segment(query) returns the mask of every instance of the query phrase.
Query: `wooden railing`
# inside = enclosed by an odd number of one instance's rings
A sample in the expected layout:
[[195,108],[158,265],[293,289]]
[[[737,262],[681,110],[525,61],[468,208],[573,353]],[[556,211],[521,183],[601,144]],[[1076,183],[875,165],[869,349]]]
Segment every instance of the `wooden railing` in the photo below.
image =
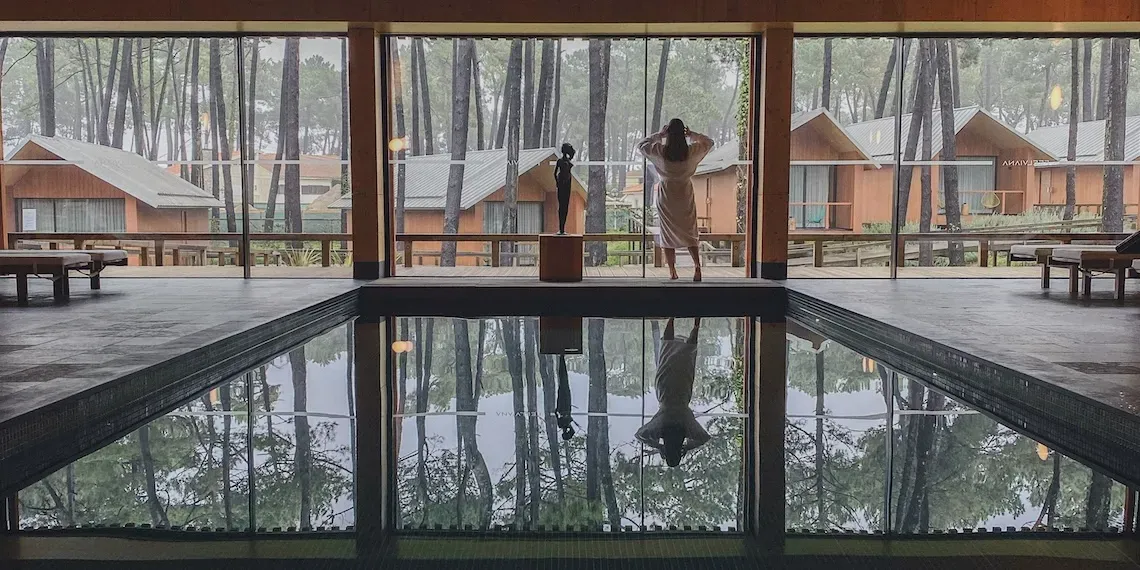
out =
[[[88,232],[84,233],[32,232],[16,232],[7,234],[9,247],[15,247],[21,240],[47,242],[51,249],[58,249],[61,243],[70,243],[75,250],[83,249],[92,242],[140,242],[144,244],[153,244],[155,266],[163,266],[166,252],[171,252],[173,265],[180,265],[183,250],[202,251],[204,263],[208,248],[185,243],[199,241],[224,241],[238,244],[233,249],[235,263],[240,264],[248,257],[241,252],[242,234],[234,232],[201,233],[187,232],[132,232],[116,233]],[[352,234],[330,233],[251,233],[249,237],[251,244],[255,242],[320,242],[322,267],[330,267],[332,259],[333,244],[339,242],[352,242]],[[150,248],[146,245],[139,245],[140,259],[143,266],[150,262]],[[224,264],[226,252],[217,249],[219,264]],[[259,254],[267,257],[270,252],[250,252],[249,259]]]
[[[466,255],[489,256],[491,267],[498,267],[501,263],[503,242],[526,243],[537,243],[540,236],[532,234],[398,234],[395,241],[403,243],[403,261],[405,267],[413,267],[414,244],[418,242],[481,242],[490,244],[489,254],[467,252]],[[703,242],[730,242],[729,255],[735,268],[743,265],[743,246],[745,239],[744,234],[723,234],[701,233],[698,238]],[[645,252],[647,245],[653,243],[653,236],[649,234],[633,233],[606,233],[602,234],[584,234],[584,242],[639,242]],[[663,265],[663,259],[660,249],[653,244],[654,264],[657,268]]]
[[[905,259],[907,242],[945,242],[954,241],[978,243],[979,265],[984,268],[989,265],[990,250],[998,242],[1015,243],[1038,241],[1067,244],[1075,240],[1084,241],[1119,241],[1131,234],[1123,233],[1037,232],[1010,232],[986,231],[984,232],[939,232],[898,234],[897,262],[901,267]],[[813,266],[821,268],[824,264],[824,245],[829,242],[866,242],[889,246],[892,237],[890,233],[868,234],[849,233],[803,232],[789,232],[789,243],[800,242],[812,244],[813,256]]]
[[[153,245],[155,266],[163,266],[166,252],[172,252],[173,265],[180,264],[180,250],[202,250],[203,246],[186,242],[231,242],[239,245],[235,248],[219,248],[234,251],[235,264],[248,257],[241,253],[242,234],[238,233],[183,233],[179,232],[83,233],[16,232],[8,234],[10,248],[22,241],[46,242],[53,249],[59,249],[61,243],[81,250],[97,242],[138,242]],[[1102,241],[1119,241],[1130,234],[1116,233],[1053,231],[1002,231],[1010,228],[987,228],[968,232],[903,233],[899,235],[898,262],[905,260],[906,244],[914,242],[942,242],[957,241],[978,243],[979,265],[988,266],[990,252],[1013,243],[1036,241],[1068,244],[1075,240]],[[465,253],[489,258],[490,266],[500,266],[503,242],[536,243],[540,237],[533,234],[398,234],[395,239],[403,245],[405,267],[412,267],[414,243],[481,242],[490,244],[490,253]],[[796,243],[810,244],[813,266],[822,267],[825,262],[825,245],[829,243],[861,243],[871,246],[889,246],[892,238],[890,233],[863,233],[790,231],[789,247],[794,249]],[[320,242],[322,267],[330,267],[334,243],[352,241],[352,234],[330,233],[250,233],[250,242]],[[660,267],[664,258],[654,243],[652,235],[637,233],[584,234],[585,242],[629,242],[639,244],[644,255],[652,246],[654,266]],[[704,233],[699,235],[701,242],[729,242],[728,254],[734,267],[742,266],[745,235]],[[1088,225],[1085,219],[1065,223],[1072,228]],[[148,259],[151,251],[143,244],[141,257]],[[267,253],[251,251],[248,258]]]

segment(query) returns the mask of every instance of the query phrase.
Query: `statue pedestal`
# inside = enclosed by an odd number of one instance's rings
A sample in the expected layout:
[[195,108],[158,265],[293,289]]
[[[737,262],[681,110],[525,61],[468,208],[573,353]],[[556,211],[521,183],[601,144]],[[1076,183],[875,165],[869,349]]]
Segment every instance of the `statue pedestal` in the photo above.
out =
[[553,234],[540,235],[539,246],[539,281],[556,282],[578,282],[582,280],[583,272],[583,236],[570,234],[561,235]]
[[583,317],[539,317],[539,353],[550,355],[583,354]]

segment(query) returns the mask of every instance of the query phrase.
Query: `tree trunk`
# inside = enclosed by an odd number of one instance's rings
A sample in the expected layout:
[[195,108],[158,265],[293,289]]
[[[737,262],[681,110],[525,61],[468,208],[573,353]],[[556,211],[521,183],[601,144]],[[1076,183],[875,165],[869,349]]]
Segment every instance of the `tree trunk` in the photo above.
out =
[[[168,39],[168,51],[157,98],[154,91],[153,69],[154,49],[152,40],[150,47],[151,56],[150,61],[151,71],[150,86],[151,108],[151,142],[148,156],[151,161],[157,160],[159,147],[158,140],[163,109],[165,104],[167,85],[173,72],[174,60],[174,39]],[[168,148],[168,154],[173,155],[174,149]]]
[[889,96],[890,87],[899,55],[900,47],[904,40],[897,39],[893,41],[892,50],[888,59],[880,85],[874,113],[874,118],[881,118],[885,115],[887,101]]
[[1095,120],[1105,120],[1107,115],[1110,95],[1109,81],[1112,74],[1111,70],[1112,64],[1112,57],[1114,42],[1113,38],[1101,38],[1099,44],[1100,44],[1099,67],[1096,114]]
[[[504,214],[500,232],[506,234],[517,233],[518,166],[520,140],[522,95],[521,90],[521,77],[508,75],[505,79],[504,106],[507,123],[505,138],[507,153],[507,165],[504,186]],[[524,55],[523,40],[517,39],[512,42],[508,63],[508,69],[521,69]],[[500,242],[500,253],[507,265],[513,266],[516,260],[514,242]]]
[[537,148],[543,146],[543,131],[552,88],[554,67],[554,39],[543,39],[534,111],[528,148]]
[[535,39],[525,39],[524,44],[524,52],[522,66],[522,120],[523,148],[532,148],[534,121],[534,98],[535,94],[534,73]]
[[216,128],[219,144],[218,148],[221,160],[225,161],[222,167],[222,182],[226,221],[226,232],[233,233],[237,231],[236,214],[230,162],[232,157],[228,127],[222,70],[220,39],[212,38],[209,45],[210,57],[210,90],[212,102],[216,117]]
[[951,72],[953,107],[958,109],[961,105],[961,93],[959,73],[959,58],[958,53],[957,40],[953,39],[946,40],[949,44],[951,59]]
[[558,38],[556,45],[556,52],[553,84],[552,93],[552,103],[550,115],[550,125],[549,146],[554,147],[559,147],[558,141],[559,137],[559,128],[558,124],[560,109],[561,79],[561,70],[562,40]]
[[122,40],[122,45],[120,59],[119,79],[116,96],[116,103],[115,115],[111,139],[111,146],[122,149],[126,120],[126,113],[127,99],[132,79],[132,68],[131,64],[132,54],[132,40],[128,38]]
[[[443,230],[445,234],[458,234],[465,169],[463,162],[466,158],[469,121],[473,49],[474,39],[465,39],[454,39],[456,56],[453,62],[452,91],[453,102],[451,123],[452,129],[450,141],[451,161],[445,204]],[[457,243],[452,241],[442,243],[440,266],[455,267]]]
[[824,416],[825,411],[824,400],[826,391],[824,366],[825,362],[824,352],[820,351],[815,354],[815,370],[816,374],[815,397],[815,477],[815,488],[817,513],[816,528],[821,529],[829,529],[829,524],[827,513],[824,480],[825,449]]
[[416,479],[417,499],[420,508],[421,524],[426,523],[428,507],[428,487],[426,470],[427,448],[426,423],[426,413],[428,409],[428,389],[431,379],[431,369],[430,346],[432,342],[432,331],[434,319],[428,318],[427,337],[422,337],[421,332],[421,319],[416,320],[416,342],[421,344],[426,350],[417,353],[416,395],[415,404],[417,439],[417,458]]
[[[290,37],[285,40],[282,70],[283,76],[281,99],[285,115],[279,129],[279,136],[284,138],[283,160],[288,161],[284,167],[284,232],[289,233],[298,233],[303,231],[302,209],[300,195],[301,190],[300,173],[299,106],[300,38]],[[300,242],[294,242],[293,248],[300,248]]]
[[822,91],[821,97],[823,109],[831,110],[832,69],[833,43],[833,38],[829,37],[824,40],[823,50]]
[[[902,41],[902,66],[905,70],[909,57],[914,40],[905,37]],[[897,112],[900,99],[897,97],[889,97],[890,101],[890,112],[892,116]],[[902,83],[903,79],[900,76],[897,80],[896,89],[903,89]],[[916,65],[915,80],[912,85],[916,84],[917,78],[917,67]],[[905,97],[906,93],[904,90],[903,94]]]
[[118,68],[118,62],[120,47],[120,39],[117,38],[113,40],[108,69],[107,82],[103,83],[100,61],[99,40],[96,40],[96,50],[95,65],[98,81],[102,91],[97,135],[99,144],[110,147],[111,141],[108,128],[113,91],[116,83],[116,76]]
[[221,443],[222,457],[222,482],[223,488],[222,492],[224,516],[227,529],[234,529],[233,518],[231,468],[231,447],[230,440],[233,417],[228,413],[232,410],[230,385],[228,382],[219,387],[220,401],[223,417],[223,434]]
[[[919,233],[931,232],[933,210],[932,167],[928,165],[923,165],[920,172],[920,189],[921,195],[920,202]],[[924,106],[924,112],[922,128],[922,144],[921,159],[925,161],[932,161],[932,144],[933,106],[931,102]],[[919,266],[934,266],[933,245],[930,241],[920,241],[919,246]],[[934,86],[934,74],[927,72],[921,80],[926,81],[925,89],[927,93],[933,94]],[[927,60],[926,65],[929,71],[931,62]]]
[[421,124],[421,113],[422,99],[420,93],[420,76],[421,72],[419,62],[417,46],[417,39],[413,39],[410,50],[410,78],[411,82],[410,93],[412,99],[411,120],[411,137],[410,146],[413,156],[420,155],[422,151]]
[[1093,471],[1087,493],[1085,527],[1094,530],[1107,530],[1111,500],[1111,490],[1113,483],[1111,478]]
[[[429,155],[434,154],[435,144],[431,100],[427,77],[428,73],[423,38],[416,38],[412,41],[418,58],[420,92],[422,97],[423,132],[424,154]],[[452,125],[453,133],[456,126]]]
[[[287,101],[282,95],[279,105],[279,130],[277,138],[277,146],[274,159],[263,218],[263,231],[268,234],[275,231],[275,222],[277,199],[280,190],[282,167],[281,162],[284,156],[285,138],[280,126],[286,124],[291,111]],[[282,72],[281,93],[285,93],[292,82],[289,71],[283,66]]]
[[1071,40],[1071,96],[1069,110],[1068,141],[1066,159],[1070,164],[1066,171],[1065,205],[1062,217],[1065,221],[1073,219],[1075,213],[1076,199],[1077,170],[1075,166],[1078,130],[1078,126],[1081,119],[1081,101],[1082,91],[1081,86],[1080,67],[1079,40],[1075,38]]
[[499,110],[495,140],[492,148],[503,148],[506,143],[507,131],[511,108],[509,92],[512,84],[517,83],[521,86],[522,48],[519,43],[517,58],[515,54],[516,46],[513,41],[509,57],[501,95],[502,103]]
[[1082,121],[1090,121],[1094,119],[1093,98],[1093,89],[1091,69],[1093,46],[1093,41],[1090,37],[1083,40],[1083,48],[1081,70],[1082,83],[1081,92],[1082,90],[1081,98],[1084,102],[1081,108],[1081,113]]
[[[671,43],[671,39],[663,39],[660,57],[654,95],[651,119],[646,129],[650,131],[656,131],[662,124],[662,109]],[[656,197],[655,189],[658,182],[655,169],[645,168],[644,173],[644,181],[643,187],[644,199],[644,219],[647,221],[654,218],[655,211],[654,206],[654,201]]]
[[156,526],[160,525],[169,526],[169,521],[166,512],[163,508],[157,494],[155,473],[156,473],[155,461],[152,452],[149,439],[150,431],[149,425],[145,425],[138,430],[141,460],[145,477],[147,504],[151,517],[152,524]]
[[556,419],[556,401],[557,381],[554,376],[552,358],[548,355],[539,355],[539,371],[543,386],[543,415],[545,423],[548,448],[550,455],[550,463],[554,476],[558,503],[562,504],[565,499],[565,490],[563,478],[558,431]]
[[[936,66],[938,77],[941,125],[943,142],[939,158],[943,161],[956,161],[956,134],[954,121],[953,98],[951,80],[949,40],[936,41]],[[940,167],[942,193],[944,197],[947,232],[958,232],[961,228],[961,211],[958,187],[957,167],[950,165]],[[962,266],[965,262],[962,241],[952,240],[948,242],[947,250],[950,266]]]
[[307,411],[307,367],[305,347],[302,346],[289,351],[288,356],[291,371],[293,390],[294,410],[297,414],[294,418],[295,441],[294,476],[299,488],[300,500],[300,529],[312,528],[312,450]]
[[540,483],[541,472],[540,467],[538,410],[536,368],[536,352],[538,343],[537,320],[533,318],[525,318],[523,343],[524,353],[524,368],[527,392],[527,419],[529,424],[528,437],[527,471],[529,488],[529,499],[528,503],[530,514],[529,519],[532,524],[538,524],[542,495]]
[[[589,161],[606,161],[606,124],[608,95],[611,39],[589,39],[589,102],[588,137]],[[589,165],[585,229],[586,233],[604,233],[606,229],[606,168],[601,165]],[[590,266],[601,266],[607,262],[607,242],[592,242],[587,245],[589,253],[588,260]]]
[[201,134],[201,122],[199,102],[200,42],[198,38],[190,39],[190,87],[189,120],[191,127],[191,155],[190,182],[201,189],[204,185],[202,159]]
[[[257,77],[258,71],[260,39],[254,36],[250,42],[250,61],[248,87],[246,94],[246,144],[244,150],[244,159],[248,162],[246,166],[246,179],[242,189],[242,201],[253,201],[256,173],[257,167],[255,163],[259,158],[255,141],[255,127],[257,120]],[[347,111],[342,108],[342,115],[347,117]]]
[[471,46],[472,55],[472,79],[474,103],[473,105],[476,117],[476,150],[484,150],[485,146],[484,94],[483,93],[480,68],[478,56],[475,44]]
[[520,526],[526,519],[527,470],[528,462],[527,440],[528,436],[525,414],[525,399],[523,371],[523,361],[519,328],[520,324],[518,318],[510,317],[500,320],[501,332],[507,366],[511,381],[514,424],[514,456],[515,460],[514,481],[514,500],[513,523]]
[[[453,320],[456,408],[457,412],[473,412],[474,380],[472,373],[468,324],[466,319],[458,318]],[[467,425],[466,418],[471,416],[460,413],[455,415],[457,440],[457,461],[460,465],[461,473],[457,487],[456,500],[456,524],[461,528],[464,523],[464,504],[466,496],[466,486],[470,469],[471,458],[467,452],[467,441],[476,439],[475,431],[466,429]]]
[[143,77],[142,68],[142,39],[137,39],[134,44],[135,52],[135,67],[132,79],[128,85],[128,96],[131,108],[131,125],[134,142],[134,152],[141,156],[147,156],[146,143],[144,113],[142,98],[142,81]]
[[[393,41],[391,56],[393,71],[393,87],[392,91],[395,120],[395,138],[404,139],[407,135],[405,121],[405,110],[403,94],[403,71],[398,44]],[[401,161],[397,164],[396,173],[396,185],[395,216],[396,234],[403,234],[405,229],[406,177],[407,144],[403,144],[396,154],[396,160]],[[347,128],[342,136],[342,146],[347,148]],[[343,121],[347,124],[348,110],[346,105],[343,110]],[[403,255],[410,255],[410,251],[405,251]],[[347,153],[342,150],[342,156]],[[347,89],[347,80],[344,87]],[[341,177],[347,178],[343,173]]]
[[604,320],[595,318],[588,321],[588,362],[589,376],[588,409],[590,415],[588,420],[587,441],[587,500],[592,501],[601,498],[605,501],[608,522],[613,530],[619,529],[621,514],[618,510],[610,463],[610,446],[609,441],[607,369],[604,351],[604,339],[605,325]]
[[[1107,90],[1103,99],[1106,107],[1105,144],[1104,161],[1125,161],[1124,150],[1126,124],[1125,119],[1127,100],[1128,69],[1130,60],[1130,40],[1125,38],[1112,39],[1108,56],[1110,61],[1108,72]],[[1120,164],[1104,166],[1104,173],[1101,232],[1119,232],[1123,230],[1124,207],[1123,202],[1124,169]]]
[[55,137],[56,130],[54,44],[54,40],[49,38],[35,40],[37,78],[39,101],[40,131],[45,137]]
[[898,200],[897,204],[899,223],[906,224],[910,192],[913,179],[913,165],[907,163],[913,162],[917,151],[922,125],[922,119],[926,112],[926,108],[932,105],[933,93],[926,78],[927,74],[933,73],[930,63],[931,40],[925,39],[920,39],[916,63],[917,71],[912,89],[916,95],[911,108],[910,122],[906,144],[903,150],[902,163],[899,169],[900,183]]

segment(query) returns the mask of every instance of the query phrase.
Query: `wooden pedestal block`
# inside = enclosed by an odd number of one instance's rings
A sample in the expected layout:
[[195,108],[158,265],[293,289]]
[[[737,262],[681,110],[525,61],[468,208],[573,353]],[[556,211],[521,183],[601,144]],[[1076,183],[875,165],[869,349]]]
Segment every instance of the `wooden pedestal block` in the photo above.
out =
[[556,355],[583,354],[583,317],[539,317],[539,353]]
[[559,282],[577,282],[582,280],[583,270],[583,235],[540,235],[539,260],[539,277],[540,281]]

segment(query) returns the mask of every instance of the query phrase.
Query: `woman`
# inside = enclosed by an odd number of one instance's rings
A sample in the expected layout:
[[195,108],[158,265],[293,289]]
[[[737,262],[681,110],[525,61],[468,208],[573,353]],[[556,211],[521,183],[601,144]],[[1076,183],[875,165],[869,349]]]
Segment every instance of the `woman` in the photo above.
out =
[[695,264],[694,281],[702,281],[697,224],[696,207],[691,179],[699,163],[713,147],[714,143],[709,137],[689,130],[680,119],[674,118],[658,132],[638,142],[638,148],[660,175],[660,182],[657,187],[656,205],[660,230],[657,238],[658,246],[663,250],[670,272],[670,280],[678,279],[676,268],[676,249],[683,248],[688,250]]
[[694,383],[700,318],[696,318],[688,338],[674,336],[674,319],[669,319],[663,334],[655,381],[659,410],[650,421],[636,432],[636,438],[645,445],[659,451],[669,467],[676,467],[687,452],[708,442],[710,437],[706,430],[698,423],[690,407]]

